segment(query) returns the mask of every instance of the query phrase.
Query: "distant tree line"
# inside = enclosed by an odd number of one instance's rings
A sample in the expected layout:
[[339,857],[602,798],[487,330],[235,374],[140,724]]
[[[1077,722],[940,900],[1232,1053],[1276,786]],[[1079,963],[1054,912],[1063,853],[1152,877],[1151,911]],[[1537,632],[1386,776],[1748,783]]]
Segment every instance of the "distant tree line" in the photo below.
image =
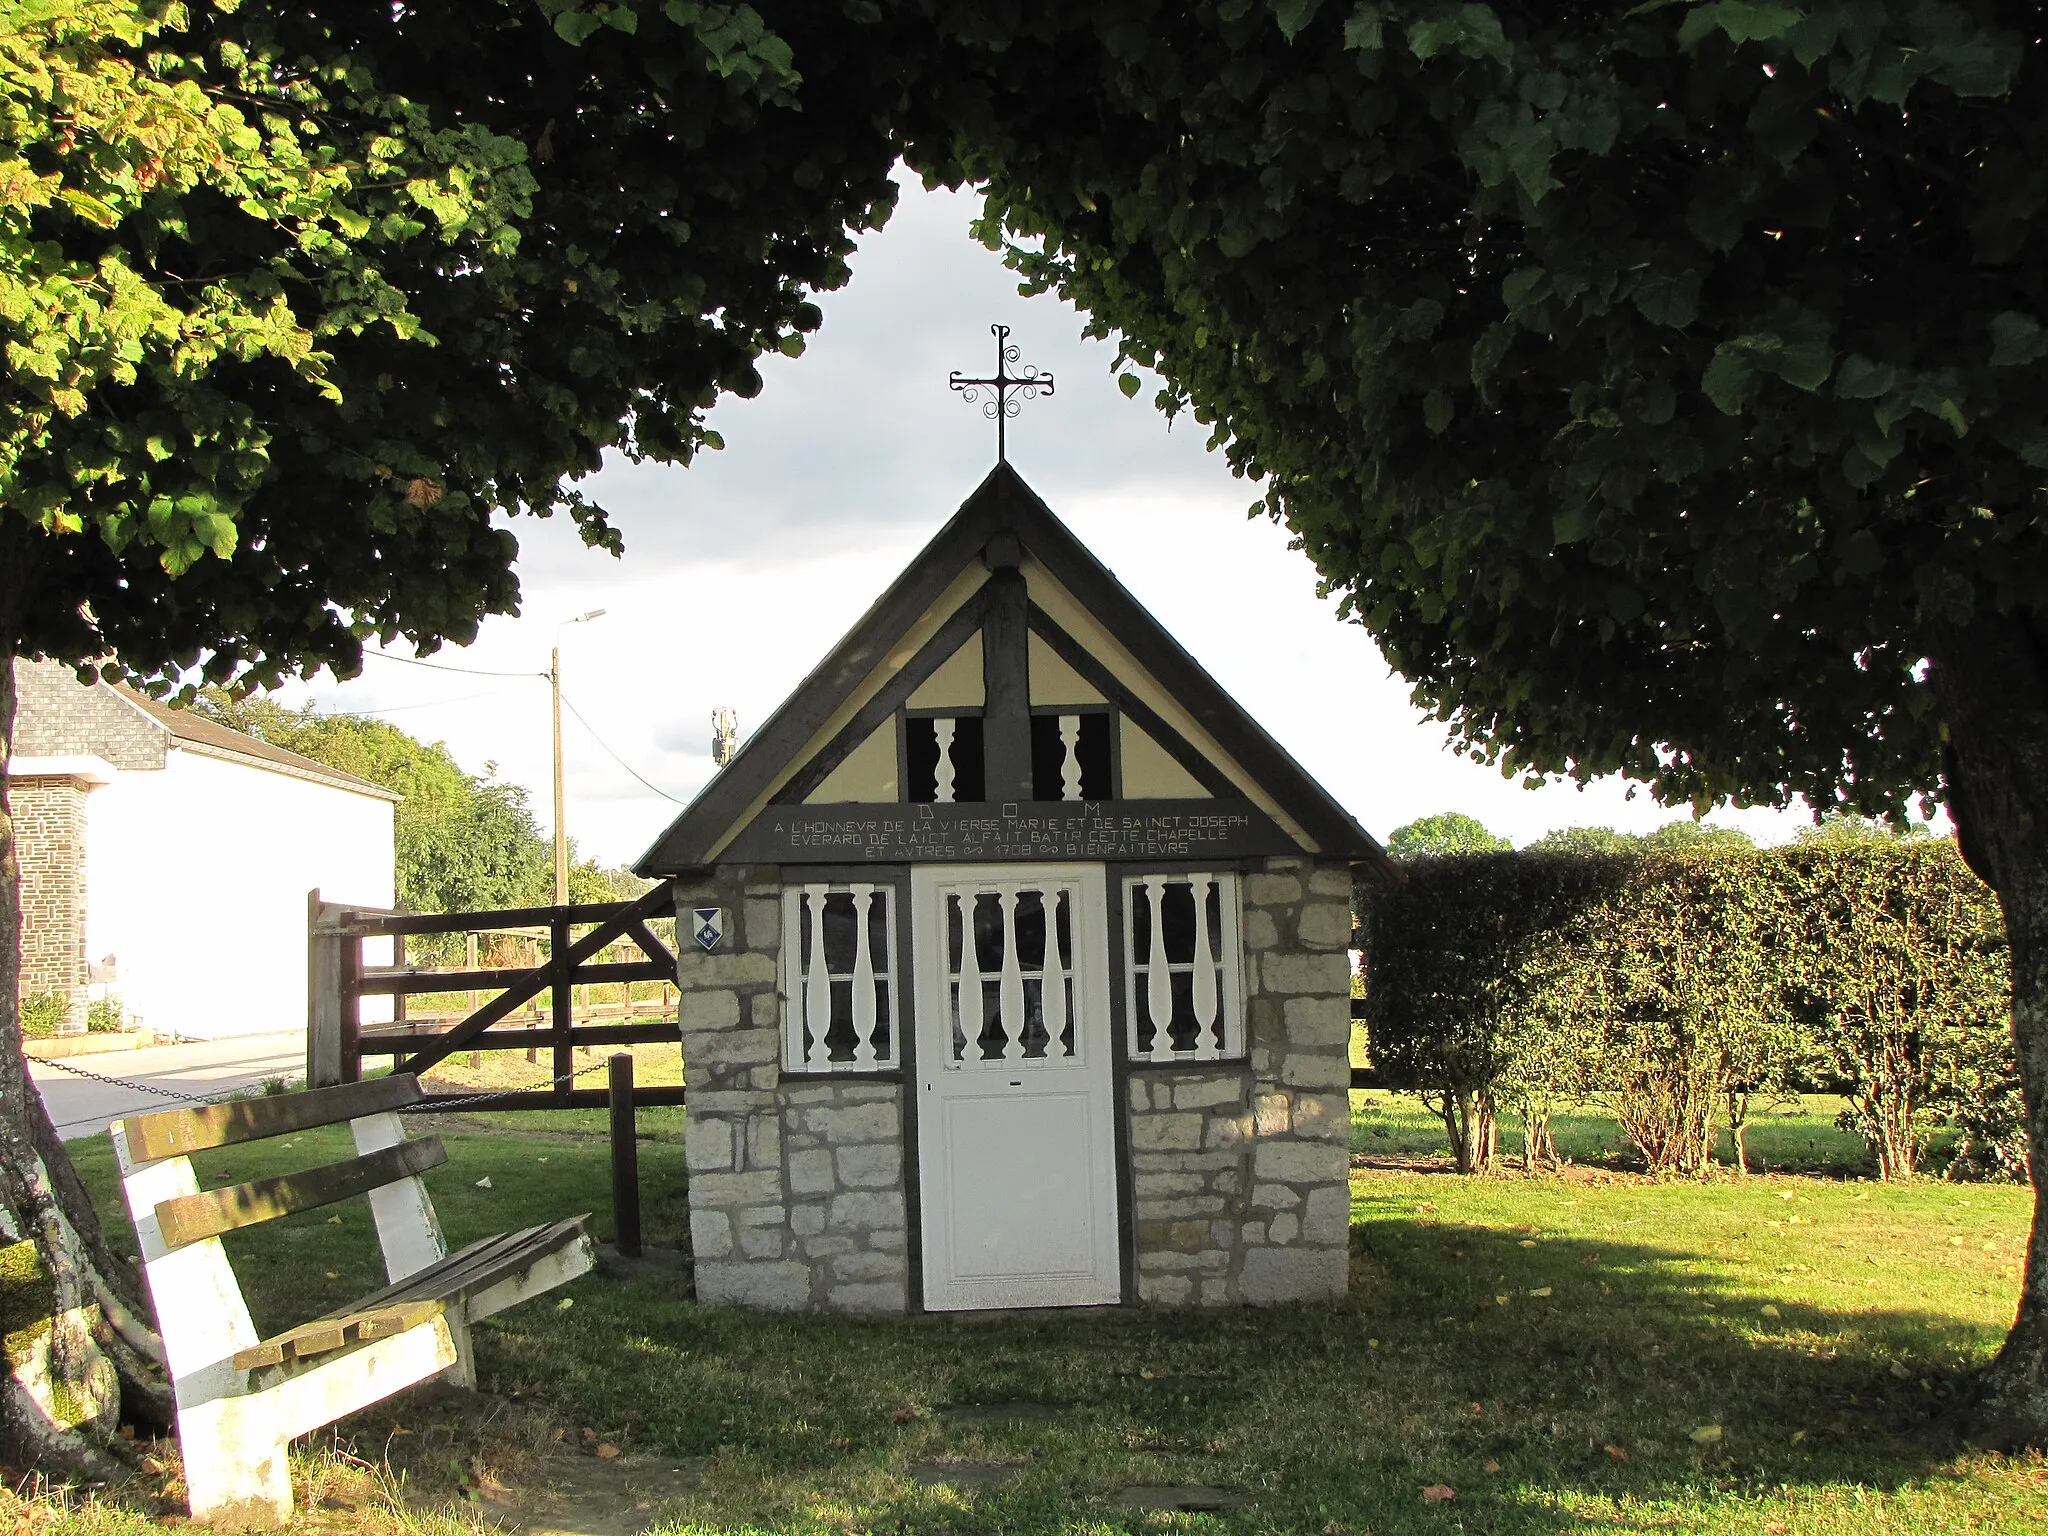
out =
[[1520,1121],[1530,1163],[1556,1159],[1550,1118],[1570,1105],[1603,1104],[1651,1170],[1700,1173],[1727,1128],[1739,1167],[1752,1107],[1801,1091],[1839,1091],[1849,1102],[1841,1123],[1864,1138],[1882,1178],[1912,1176],[1939,1127],[1953,1130],[1952,1176],[2026,1177],[2024,1114],[2009,1022],[2008,948],[1996,898],[1965,866],[1951,840],[1898,835],[1852,820],[1828,824],[1790,847],[1757,850],[1737,833],[1698,837],[1668,829],[1644,839],[1583,828],[1521,850],[1480,848],[1469,826],[1403,832],[1454,840],[1461,851],[1408,853],[1401,881],[1368,897],[1362,915],[1367,1026],[1372,1061],[1389,1085],[1418,1092],[1443,1119],[1460,1170],[1481,1170],[1493,1162],[1500,1119]]
[[[481,776],[462,769],[444,744],[423,742],[394,725],[360,715],[316,713],[310,705],[295,711],[262,696],[233,700],[223,690],[203,689],[192,708],[219,723],[392,790],[403,797],[395,809],[396,896],[401,909],[420,913],[478,911],[550,904],[553,900],[553,844],[533,815],[525,788],[498,778],[492,763]],[[568,894],[573,903],[608,901],[640,893],[648,884],[627,871],[576,858],[572,842]]]

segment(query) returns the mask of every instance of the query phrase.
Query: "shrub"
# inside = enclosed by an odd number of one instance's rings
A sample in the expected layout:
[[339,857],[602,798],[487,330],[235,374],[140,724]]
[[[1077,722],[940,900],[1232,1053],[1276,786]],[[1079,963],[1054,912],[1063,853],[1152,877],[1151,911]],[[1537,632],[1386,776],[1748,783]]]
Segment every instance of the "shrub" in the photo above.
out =
[[87,1028],[89,1032],[120,1032],[125,1026],[125,1017],[120,998],[113,994],[93,1001],[88,1007]]
[[20,997],[19,1012],[21,1032],[25,1038],[45,1038],[57,1034],[65,1023],[66,999],[60,992],[45,991]]

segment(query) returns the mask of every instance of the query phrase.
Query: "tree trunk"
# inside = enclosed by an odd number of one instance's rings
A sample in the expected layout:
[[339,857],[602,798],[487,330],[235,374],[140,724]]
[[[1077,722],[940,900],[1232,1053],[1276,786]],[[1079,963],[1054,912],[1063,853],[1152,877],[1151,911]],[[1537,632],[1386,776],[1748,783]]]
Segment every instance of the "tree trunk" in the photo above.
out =
[[1445,1124],[1457,1171],[1462,1174],[1479,1173],[1492,1165],[1497,1137],[1496,1115],[1490,1094],[1469,1088],[1446,1088],[1438,1111]]
[[1944,772],[1946,800],[1965,860],[1999,895],[2007,929],[2013,988],[2012,1026],[2025,1110],[2035,1207],[2017,1316],[1996,1358],[1980,1377],[1964,1419],[1971,1438],[1999,1447],[2048,1447],[2048,1211],[2043,1202],[2048,1180],[2048,626],[2038,617],[1986,617],[1936,640],[1931,677],[1947,734]]
[[0,1255],[0,1286],[8,1290],[9,1333],[29,1339],[9,1351],[8,1369],[0,1374],[0,1452],[14,1463],[58,1476],[107,1477],[121,1472],[122,1442],[115,1433],[125,1405],[131,1418],[155,1426],[171,1419],[171,1398],[161,1374],[162,1349],[132,1276],[109,1252],[97,1216],[30,1079],[22,1050],[18,1003],[21,949],[20,871],[5,770],[12,753],[14,709],[14,644],[34,570],[20,519],[1,510],[0,553],[0,1221],[15,1244]]

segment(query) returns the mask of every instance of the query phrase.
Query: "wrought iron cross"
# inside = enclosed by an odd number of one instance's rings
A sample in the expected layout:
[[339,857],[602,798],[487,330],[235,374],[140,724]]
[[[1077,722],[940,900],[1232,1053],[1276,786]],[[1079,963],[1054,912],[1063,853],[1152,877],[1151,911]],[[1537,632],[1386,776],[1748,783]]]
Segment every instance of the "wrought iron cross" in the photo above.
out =
[[957,369],[949,375],[949,388],[962,393],[967,402],[982,405],[984,416],[998,422],[998,463],[1006,463],[1006,421],[1019,414],[1024,400],[1055,393],[1054,376],[1027,364],[1020,374],[1012,375],[1006,369],[1019,360],[1019,348],[1008,343],[1009,327],[995,324],[990,330],[998,342],[998,365],[992,378],[964,379]]

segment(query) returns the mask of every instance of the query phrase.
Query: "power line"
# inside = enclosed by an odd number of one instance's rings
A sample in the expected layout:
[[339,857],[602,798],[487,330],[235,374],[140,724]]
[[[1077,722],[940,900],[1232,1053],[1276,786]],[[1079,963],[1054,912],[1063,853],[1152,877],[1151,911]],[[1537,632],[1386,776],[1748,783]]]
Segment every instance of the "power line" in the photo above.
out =
[[567,695],[563,693],[562,700],[564,705],[591,736],[622,768],[651,791],[675,804],[685,804],[681,800],[654,785],[630,765],[613,749],[608,745],[576,708]]
[[500,696],[506,690],[493,689],[444,700],[378,709],[337,709],[331,714],[322,714],[320,718],[340,718],[350,716],[374,717],[420,709],[447,707],[484,698]]
[[544,672],[506,671],[497,671],[440,664],[378,651],[364,651],[365,656],[432,670],[481,676],[524,679],[537,678],[544,680],[550,675]]

